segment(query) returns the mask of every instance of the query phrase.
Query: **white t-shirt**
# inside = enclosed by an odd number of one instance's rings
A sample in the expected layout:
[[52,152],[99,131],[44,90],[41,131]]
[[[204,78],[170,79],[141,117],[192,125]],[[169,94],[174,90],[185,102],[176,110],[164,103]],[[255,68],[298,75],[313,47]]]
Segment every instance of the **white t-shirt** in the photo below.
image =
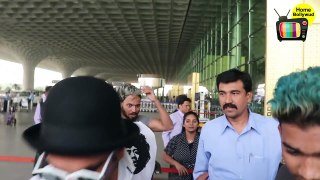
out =
[[[146,142],[149,146],[149,152],[138,152],[138,154],[137,155],[145,162],[147,158],[142,158],[142,156],[147,157],[149,156],[149,159],[147,163],[144,168],[142,167],[140,167],[140,169],[143,168],[138,174],[134,174],[132,178],[132,180],[143,180],[141,179],[151,180],[154,170],[155,166],[157,150],[157,145],[155,136],[151,129],[143,123],[139,121],[135,121],[137,122],[133,122],[140,128],[140,135],[143,135],[145,138]],[[142,148],[144,147],[140,145],[142,144],[139,144],[140,148]],[[139,167],[136,167],[136,171],[137,169]],[[144,164],[143,161],[142,164]]]
[[130,161],[124,162],[124,159],[131,159],[132,166],[130,170],[134,170],[132,177],[125,180],[151,180],[154,172],[155,166],[157,148],[155,136],[153,132],[147,125],[149,124],[150,120],[147,116],[139,115],[137,119],[134,123],[139,127],[140,131],[139,137],[130,143],[132,144],[127,145],[126,152],[124,155],[125,157],[120,160],[122,167],[126,167],[126,166],[130,165]]
[[[123,179],[130,180],[151,180],[154,172],[155,166],[157,147],[155,136],[153,131],[146,125],[148,120],[147,121],[145,116],[138,117],[143,121],[135,121],[134,123],[139,127],[140,131],[140,136],[139,140],[135,141],[131,147],[126,148],[126,153],[125,151],[124,156],[119,162],[119,167],[118,178],[119,180]],[[38,176],[34,176],[29,180],[43,180]],[[131,175],[132,171],[140,171],[136,174]]]

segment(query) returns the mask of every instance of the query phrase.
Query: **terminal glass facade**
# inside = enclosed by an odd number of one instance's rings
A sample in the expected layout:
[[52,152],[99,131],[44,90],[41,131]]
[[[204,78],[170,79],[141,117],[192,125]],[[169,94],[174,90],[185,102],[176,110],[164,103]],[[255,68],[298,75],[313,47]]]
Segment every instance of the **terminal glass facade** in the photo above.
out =
[[[193,72],[199,73],[200,77],[200,85],[206,87],[210,92],[213,99],[217,98],[215,82],[217,74],[232,68],[237,68],[251,74],[253,81],[253,88],[255,92],[259,84],[265,84],[265,68],[266,26],[266,1],[252,0],[247,1],[241,0],[234,1],[230,0],[226,1],[221,0],[219,2],[207,0],[207,4],[202,4],[203,12],[207,14],[203,16],[198,32],[201,36],[194,35],[188,57],[188,62],[180,73],[178,77],[182,79],[187,79],[187,76]],[[253,111],[263,114],[263,99],[254,99],[258,101],[251,104]],[[191,4],[189,12],[192,12],[193,7]],[[196,4],[196,0],[191,2]],[[188,14],[188,16],[193,14]]]

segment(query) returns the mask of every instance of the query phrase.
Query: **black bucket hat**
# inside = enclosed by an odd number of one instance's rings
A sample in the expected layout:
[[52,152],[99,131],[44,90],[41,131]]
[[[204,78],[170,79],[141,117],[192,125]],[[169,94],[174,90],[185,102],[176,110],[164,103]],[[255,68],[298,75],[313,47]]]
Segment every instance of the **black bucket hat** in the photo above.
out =
[[132,122],[121,119],[121,110],[119,97],[111,85],[100,79],[92,77],[83,76],[81,77],[73,77],[62,80],[52,87],[44,105],[43,122],[33,126],[24,131],[23,136],[28,143],[37,150],[63,155],[86,155],[102,153],[113,150],[120,147],[125,147],[126,144],[138,136],[139,132],[139,128]]

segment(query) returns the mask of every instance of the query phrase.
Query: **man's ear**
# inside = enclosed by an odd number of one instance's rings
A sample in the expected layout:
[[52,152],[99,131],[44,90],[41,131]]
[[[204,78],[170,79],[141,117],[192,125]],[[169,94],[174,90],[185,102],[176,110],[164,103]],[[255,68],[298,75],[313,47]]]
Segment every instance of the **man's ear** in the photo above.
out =
[[247,92],[247,99],[248,103],[251,103],[252,101],[253,94],[251,90],[250,92]]
[[120,106],[122,109],[123,105],[123,101],[120,102]]
[[281,124],[278,125],[278,129],[280,133],[281,136],[282,131]]

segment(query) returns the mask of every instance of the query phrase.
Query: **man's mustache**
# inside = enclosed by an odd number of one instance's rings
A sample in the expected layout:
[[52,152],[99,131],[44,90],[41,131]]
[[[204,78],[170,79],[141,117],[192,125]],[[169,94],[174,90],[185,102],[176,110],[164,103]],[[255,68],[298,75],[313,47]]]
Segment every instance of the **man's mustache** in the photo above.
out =
[[231,103],[227,103],[223,105],[223,110],[227,108],[233,108],[237,109],[237,106]]

